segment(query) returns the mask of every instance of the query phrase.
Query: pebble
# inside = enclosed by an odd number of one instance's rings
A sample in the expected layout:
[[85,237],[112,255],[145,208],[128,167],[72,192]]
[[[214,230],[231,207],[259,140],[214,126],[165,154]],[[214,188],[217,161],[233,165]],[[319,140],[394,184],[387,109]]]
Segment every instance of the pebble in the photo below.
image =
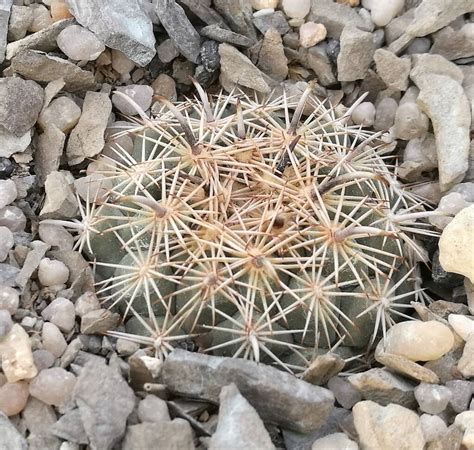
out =
[[81,115],[81,109],[73,100],[66,96],[62,96],[55,99],[42,111],[38,119],[38,124],[44,129],[45,129],[53,125],[63,132],[66,133],[70,131],[77,123]]
[[85,313],[81,318],[81,325],[80,329],[82,334],[97,334],[104,333],[110,330],[115,328],[120,322],[121,318],[119,314],[110,311],[106,309],[98,309]]
[[270,12],[267,10],[262,10],[257,13],[264,13],[260,14],[255,13],[253,19],[253,23],[258,30],[263,34],[264,34],[269,30],[273,28],[283,35],[290,31],[290,27],[288,22],[284,14],[280,11]]
[[57,38],[57,44],[61,51],[67,56],[73,60],[82,61],[91,61],[97,59],[100,54],[105,50],[105,45],[98,39],[94,33],[78,25],[71,25],[60,32]]
[[179,50],[171,39],[165,39],[157,48],[157,53],[159,60],[166,64],[169,63],[179,56]]
[[470,449],[474,448],[474,411],[466,411],[456,416],[454,424],[460,428],[464,431],[463,439],[462,440],[463,448]]
[[173,78],[166,74],[161,74],[152,82],[151,86],[153,89],[155,95],[159,95],[172,101],[176,101],[177,98],[176,83]]
[[137,412],[139,420],[142,422],[149,422],[156,423],[167,422],[171,420],[170,417],[167,404],[163,399],[151,394],[147,394],[138,404]]
[[32,380],[29,387],[30,395],[47,404],[47,405],[60,406],[64,405],[68,402],[72,395],[73,390],[76,383],[76,377],[71,373],[62,368],[56,367],[43,370]]
[[0,309],[0,338],[2,338],[8,334],[11,330],[13,326],[13,321],[12,321],[10,313],[6,310],[2,309]]
[[466,379],[474,377],[474,334],[471,334],[468,338],[463,349],[463,353],[459,361],[457,366],[459,371]]
[[73,17],[70,12],[65,2],[65,0],[51,0],[50,7],[50,11],[53,21],[56,21]]
[[[145,85],[126,85],[128,86],[117,87],[117,91],[121,92],[129,97],[144,111],[148,110],[152,103],[152,98],[154,93],[152,87]],[[128,115],[137,115],[138,113],[135,107],[122,97],[115,93],[112,95],[112,103],[121,113]]]
[[8,381],[12,383],[21,380],[33,378],[37,373],[37,369],[34,364],[31,347],[31,343],[28,334],[19,324],[14,324],[10,332],[0,341],[0,355],[2,363],[2,369]]
[[317,24],[313,22],[306,22],[300,27],[299,32],[299,36],[301,46],[305,48],[309,48],[324,40],[327,34],[327,30],[323,24]]
[[445,410],[451,398],[451,392],[446,386],[425,383],[421,383],[414,390],[415,397],[419,405],[420,411],[430,414],[438,414]]
[[284,13],[289,17],[295,19],[303,19],[307,16],[310,11],[311,5],[311,0],[283,0],[282,5]]
[[377,1],[370,2],[371,18],[374,24],[378,27],[384,27],[394,18],[401,12],[404,6],[405,0],[381,0]]
[[420,415],[420,423],[423,434],[427,443],[434,441],[443,437],[446,433],[448,429],[446,424],[441,417],[433,415],[425,414]]
[[74,237],[62,226],[54,224],[40,223],[38,230],[39,236],[41,240],[52,247],[56,247],[60,250],[71,250],[74,245]]
[[40,263],[38,269],[38,278],[40,282],[43,286],[54,286],[67,284],[66,283],[69,277],[69,270],[64,263],[60,261],[54,260],[47,258],[43,258]]
[[263,450],[274,450],[275,448],[261,418],[250,404],[240,393],[235,384],[231,384],[222,388],[219,397],[220,403],[218,424],[215,432],[212,436],[210,441],[209,450],[217,450],[234,447],[239,448],[257,448]]
[[328,382],[328,387],[333,393],[335,397],[337,402],[344,408],[349,410],[359,401],[363,399],[359,391],[350,383],[344,378],[335,376],[331,378]]
[[[13,165],[11,161],[7,158],[12,155],[9,154],[9,155],[5,157],[5,156],[0,157],[0,180],[6,179],[10,177],[10,176],[13,172]],[[28,131],[28,135],[30,134]]]
[[464,315],[456,314],[450,314],[448,317],[448,321],[451,326],[458,335],[466,342],[470,337],[474,336],[474,322],[471,318]]
[[124,339],[123,339],[118,338],[116,344],[116,350],[119,355],[124,356],[129,356],[136,352],[140,347],[137,343]]
[[12,5],[10,16],[8,24],[8,41],[11,42],[17,41],[25,37],[30,26],[33,20],[33,10],[27,6]]
[[122,75],[126,75],[130,73],[135,67],[135,63],[119,50],[112,49],[111,54],[112,61],[111,64],[113,69],[117,72]]
[[14,243],[14,238],[13,234],[10,229],[4,226],[0,226],[0,263],[6,260],[8,256],[9,252],[13,247],[15,242]]
[[413,40],[411,44],[406,48],[405,54],[409,55],[416,54],[421,54],[428,53],[430,49],[431,45],[431,41],[429,38],[421,37]]
[[0,309],[7,310],[12,316],[16,313],[19,305],[20,297],[18,291],[12,287],[0,285]]
[[79,178],[75,179],[74,184],[75,192],[85,201],[92,199],[97,202],[104,200],[109,193],[113,188],[113,180],[100,173],[92,173],[92,174]]
[[312,444],[311,450],[358,450],[359,448],[358,444],[350,439],[344,433],[340,432],[328,435],[318,439]]
[[51,322],[57,326],[62,332],[69,333],[74,328],[75,322],[75,314],[74,305],[68,298],[59,297],[54,300],[43,310],[41,314],[44,319]]
[[[20,413],[25,408],[29,395],[28,383],[20,380],[19,382],[7,383],[0,387],[0,411],[4,413],[7,416],[13,416]],[[1,437],[0,439],[0,446],[1,444]]]
[[369,102],[363,102],[354,109],[352,113],[351,118],[354,124],[358,125],[367,126],[372,126],[375,121],[376,109],[373,103]]
[[386,97],[379,102],[376,107],[376,112],[374,126],[375,131],[386,131],[390,129],[393,125],[395,120],[396,113],[398,106],[396,100],[390,97]]
[[23,231],[26,226],[26,218],[22,210],[15,206],[8,206],[0,209],[0,226],[4,226],[10,229],[10,231],[15,232]]
[[[39,371],[52,367],[56,360],[56,357],[50,352],[44,349],[38,349],[33,352],[33,358],[36,366]],[[44,345],[44,339],[43,342]]]
[[270,8],[275,9],[278,5],[279,0],[251,0],[251,5],[254,10],[260,10]]
[[90,312],[96,310],[100,309],[100,304],[97,298],[96,294],[90,291],[87,291],[78,298],[75,302],[75,314],[81,317]]
[[452,409],[455,413],[460,413],[467,410],[472,397],[473,387],[472,382],[463,380],[450,380],[445,383],[445,386],[450,389],[452,395],[449,404]]
[[270,29],[265,34],[259,54],[257,65],[262,71],[277,81],[282,81],[288,76],[288,62],[284,50],[280,34],[274,29]]
[[469,278],[471,282],[474,282],[474,272],[473,255],[471,249],[471,245],[474,240],[474,204],[459,212],[443,231],[439,243],[439,249],[440,251],[439,258],[442,268],[448,272],[454,272],[465,276]]
[[385,49],[379,48],[374,52],[374,60],[376,65],[377,73],[389,89],[390,88],[399,91],[405,91],[408,87],[408,79],[411,68],[411,63],[410,58],[406,57],[401,58],[389,51]]
[[56,358],[61,357],[65,351],[67,347],[67,343],[63,335],[58,327],[54,324],[50,322],[44,322],[42,329],[42,340],[43,348],[52,354]]
[[363,401],[356,404],[353,409],[353,415],[354,425],[359,437],[361,448],[370,449],[399,450],[422,450],[425,444],[425,440],[418,415],[411,410],[395,404],[391,404],[384,407],[377,404],[371,401]]
[[427,132],[429,125],[429,121],[427,117],[418,107],[415,103],[408,102],[400,104],[396,112],[393,130],[394,136],[398,139],[409,140],[423,137]]
[[44,5],[38,4],[34,4],[29,6],[33,11],[33,19],[27,31],[34,33],[39,31],[47,27],[53,23],[49,10]]

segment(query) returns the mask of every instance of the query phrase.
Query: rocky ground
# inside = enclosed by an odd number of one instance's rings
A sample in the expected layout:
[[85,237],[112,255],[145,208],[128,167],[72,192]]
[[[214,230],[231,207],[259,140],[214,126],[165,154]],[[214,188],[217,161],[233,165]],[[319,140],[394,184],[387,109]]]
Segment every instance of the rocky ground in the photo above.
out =
[[[472,0],[329,0],[129,0],[5,0],[0,3],[0,271],[0,449],[216,449],[422,449],[474,449],[474,286],[474,152],[471,138],[474,91],[474,8]],[[423,283],[434,302],[415,305],[412,316],[420,320],[397,323],[373,354],[345,359],[341,350],[316,357],[301,380],[267,365],[236,359],[225,359],[177,348],[164,363],[145,354],[136,344],[102,335],[119,324],[120,315],[102,308],[94,290],[94,275],[87,261],[74,247],[74,237],[64,228],[41,220],[79,217],[78,197],[84,197],[97,169],[89,160],[119,144],[126,149],[132,145],[130,137],[114,138],[125,116],[137,113],[116,91],[129,95],[145,111],[155,112],[156,94],[175,101],[193,93],[192,76],[212,92],[240,87],[264,94],[302,91],[310,79],[317,79],[317,93],[345,111],[364,92],[367,97],[351,114],[352,122],[386,133],[387,139],[397,142],[397,175],[442,214],[431,217],[430,222],[442,234],[440,242],[426,243],[433,266],[423,274]]]

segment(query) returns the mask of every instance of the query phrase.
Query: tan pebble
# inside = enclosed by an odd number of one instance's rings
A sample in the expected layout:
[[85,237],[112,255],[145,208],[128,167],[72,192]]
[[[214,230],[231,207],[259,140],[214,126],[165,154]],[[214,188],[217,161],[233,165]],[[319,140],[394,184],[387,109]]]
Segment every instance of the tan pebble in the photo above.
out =
[[326,28],[323,24],[311,22],[305,22],[300,28],[300,43],[302,47],[307,48],[311,47],[324,40],[327,36],[327,32]]
[[29,388],[28,383],[21,381],[17,382],[7,383],[0,387],[0,411],[1,411],[8,416],[13,416],[20,413],[25,408],[29,395]]
[[65,3],[65,0],[52,0],[51,2],[50,9],[50,13],[54,22],[65,19],[73,17]]

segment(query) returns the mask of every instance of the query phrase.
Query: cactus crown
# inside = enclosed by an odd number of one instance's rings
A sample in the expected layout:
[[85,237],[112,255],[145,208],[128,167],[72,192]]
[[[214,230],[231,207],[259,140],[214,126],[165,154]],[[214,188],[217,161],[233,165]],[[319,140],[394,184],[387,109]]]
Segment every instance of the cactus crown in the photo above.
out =
[[312,84],[298,98],[272,97],[263,102],[239,92],[210,98],[197,84],[197,98],[174,104],[162,99],[162,109],[151,120],[140,110],[140,118],[119,134],[133,136],[135,144],[132,152],[117,146],[111,156],[102,156],[96,171],[114,187],[105,191],[91,187],[83,212],[82,226],[72,225],[78,233],[78,246],[96,261],[99,294],[108,305],[120,307],[127,321],[126,332],[110,331],[111,335],[141,342],[162,358],[182,339],[196,339],[203,351],[276,363],[290,372],[307,364],[308,352],[337,345],[362,345],[352,342],[369,316],[372,328],[365,343],[371,343],[400,317],[409,317],[403,312],[411,300],[423,297],[413,273],[418,263],[427,261],[418,239],[433,233],[422,220],[428,215],[424,202],[400,185],[392,171],[394,143],[385,142],[385,136],[349,124],[351,109],[341,116],[332,106],[312,95]]

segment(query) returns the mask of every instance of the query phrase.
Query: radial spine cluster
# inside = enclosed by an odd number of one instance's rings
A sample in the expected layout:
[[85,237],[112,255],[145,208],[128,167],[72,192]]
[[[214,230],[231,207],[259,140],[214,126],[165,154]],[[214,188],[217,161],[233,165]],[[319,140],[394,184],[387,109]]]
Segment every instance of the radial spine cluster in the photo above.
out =
[[[157,116],[149,119],[144,112],[119,134],[133,137],[135,145],[132,153],[119,146],[96,162],[96,177],[81,208],[82,219],[68,225],[77,232],[77,245],[95,264],[98,279],[97,291],[106,305],[122,310],[126,332],[110,331],[110,335],[140,342],[161,359],[176,346],[192,340],[198,351],[268,362],[294,372],[305,368],[314,352],[342,345],[359,347],[373,344],[395,321],[408,319],[409,302],[427,298],[420,288],[417,265],[428,260],[418,240],[433,234],[424,220],[430,213],[422,200],[403,188],[394,175],[394,143],[387,142],[383,133],[374,133],[349,124],[351,109],[343,114],[313,94],[311,84],[299,97],[273,96],[263,102],[239,92],[209,96],[196,84],[197,98],[173,104],[163,99]],[[371,328],[365,343],[356,337],[364,334],[368,322]]]

